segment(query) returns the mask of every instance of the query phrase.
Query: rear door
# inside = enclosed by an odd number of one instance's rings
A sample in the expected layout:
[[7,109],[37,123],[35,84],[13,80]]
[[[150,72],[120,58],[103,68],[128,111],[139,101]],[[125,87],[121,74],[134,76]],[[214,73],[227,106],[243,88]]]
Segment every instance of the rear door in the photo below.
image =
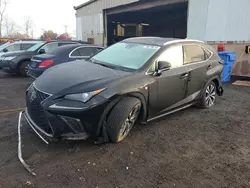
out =
[[195,44],[191,44],[189,45],[183,45],[184,59],[184,66],[186,66],[189,72],[189,75],[187,89],[186,97],[191,99],[190,100],[190,101],[194,99],[199,95],[207,81],[208,74],[207,73],[212,67],[211,63],[209,60],[209,54],[205,52],[205,50],[202,46]]

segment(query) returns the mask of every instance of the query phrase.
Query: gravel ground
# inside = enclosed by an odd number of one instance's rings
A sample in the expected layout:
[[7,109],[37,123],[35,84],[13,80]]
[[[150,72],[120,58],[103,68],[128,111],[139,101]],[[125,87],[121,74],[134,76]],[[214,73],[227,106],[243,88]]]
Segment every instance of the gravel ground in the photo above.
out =
[[[226,83],[224,96],[217,100],[216,106],[208,110],[201,110],[194,107],[178,112],[146,125],[138,125],[124,142],[117,144],[94,145],[91,141],[67,142],[54,144],[47,146],[36,136],[28,126],[24,125],[22,132],[24,157],[28,164],[31,164],[37,174],[36,178],[32,177],[24,168],[17,159],[17,126],[18,112],[8,114],[0,112],[0,188],[23,187],[49,187],[60,188],[67,187],[92,188],[141,187],[146,188],[197,187],[241,187],[250,187],[250,181],[250,87],[234,86]],[[0,110],[21,108],[25,106],[24,94],[32,79],[9,76],[0,72]]]

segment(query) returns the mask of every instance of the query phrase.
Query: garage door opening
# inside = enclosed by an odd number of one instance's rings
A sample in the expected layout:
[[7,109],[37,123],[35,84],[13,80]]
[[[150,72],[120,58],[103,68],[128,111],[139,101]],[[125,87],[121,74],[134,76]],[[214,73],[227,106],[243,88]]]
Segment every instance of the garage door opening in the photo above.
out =
[[152,36],[166,37],[175,38],[186,38],[187,34],[187,15],[188,3],[187,2],[183,3],[178,3],[159,6],[151,8],[138,10],[134,11],[129,11],[113,14],[107,16],[107,39],[108,45],[115,43],[129,37]]

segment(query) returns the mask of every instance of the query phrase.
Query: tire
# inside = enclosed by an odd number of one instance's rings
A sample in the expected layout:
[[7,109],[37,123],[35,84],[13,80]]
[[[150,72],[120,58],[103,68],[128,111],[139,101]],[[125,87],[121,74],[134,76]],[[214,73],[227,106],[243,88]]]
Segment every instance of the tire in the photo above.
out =
[[200,107],[204,109],[212,107],[215,103],[216,99],[216,86],[214,82],[212,81],[210,82],[205,86],[204,91],[202,97],[200,101]]
[[141,102],[139,99],[132,97],[125,97],[125,98],[118,102],[111,112],[107,119],[107,131],[111,142],[117,143],[123,141],[127,136],[134,125],[137,119],[141,109]]
[[21,62],[21,65],[19,67],[19,74],[24,77],[27,77],[28,75],[28,63],[30,62],[26,61]]

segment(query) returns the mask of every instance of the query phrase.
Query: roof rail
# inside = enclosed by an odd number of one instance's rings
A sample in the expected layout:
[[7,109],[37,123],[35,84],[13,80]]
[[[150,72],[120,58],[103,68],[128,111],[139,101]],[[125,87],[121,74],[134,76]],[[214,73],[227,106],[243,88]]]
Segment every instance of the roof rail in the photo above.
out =
[[184,39],[181,39],[169,41],[163,44],[165,45],[163,46],[176,43],[185,41],[190,42],[195,42],[206,43],[204,41],[192,39],[186,39],[188,38]]

